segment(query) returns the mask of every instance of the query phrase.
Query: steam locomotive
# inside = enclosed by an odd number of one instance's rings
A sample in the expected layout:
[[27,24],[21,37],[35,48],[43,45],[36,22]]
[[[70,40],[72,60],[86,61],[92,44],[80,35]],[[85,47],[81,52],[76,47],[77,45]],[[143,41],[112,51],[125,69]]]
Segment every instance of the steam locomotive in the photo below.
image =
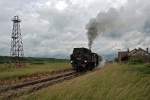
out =
[[75,70],[78,72],[86,71],[91,70],[98,66],[99,62],[101,59],[101,58],[98,54],[91,52],[92,51],[86,48],[74,48],[73,52],[70,56],[70,61],[73,68]]

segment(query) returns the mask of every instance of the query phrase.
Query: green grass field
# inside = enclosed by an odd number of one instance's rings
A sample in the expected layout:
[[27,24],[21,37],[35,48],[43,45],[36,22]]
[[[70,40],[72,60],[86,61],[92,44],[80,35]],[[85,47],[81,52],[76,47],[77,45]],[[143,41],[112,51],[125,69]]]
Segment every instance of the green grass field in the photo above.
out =
[[25,100],[150,100],[150,66],[148,65],[127,65],[121,64],[123,65],[117,64],[111,64],[113,65],[108,65],[99,71],[93,72],[74,79],[72,80],[66,81],[62,83],[46,88],[29,95],[25,95],[18,99]]
[[21,78],[29,76],[34,74],[43,73],[49,73],[53,71],[59,70],[67,68],[68,68],[72,67],[68,64],[70,63],[64,62],[55,62],[57,61],[49,63],[35,64],[27,64],[26,67],[22,68],[9,67],[11,66],[8,64],[0,64],[0,79],[1,81],[10,79],[12,80],[16,79],[16,80]]

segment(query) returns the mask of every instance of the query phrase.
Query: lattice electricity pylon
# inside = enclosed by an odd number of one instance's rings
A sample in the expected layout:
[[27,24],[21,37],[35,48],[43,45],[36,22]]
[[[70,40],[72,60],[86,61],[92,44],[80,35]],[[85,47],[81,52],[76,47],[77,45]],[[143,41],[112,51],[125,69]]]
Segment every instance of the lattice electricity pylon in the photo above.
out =
[[23,44],[21,32],[20,25],[21,20],[20,20],[18,16],[13,16],[15,17],[11,20],[13,21],[13,26],[11,38],[11,46],[10,55],[12,59],[12,62],[16,64],[16,67],[20,67],[24,66],[23,61],[24,54],[23,49]]

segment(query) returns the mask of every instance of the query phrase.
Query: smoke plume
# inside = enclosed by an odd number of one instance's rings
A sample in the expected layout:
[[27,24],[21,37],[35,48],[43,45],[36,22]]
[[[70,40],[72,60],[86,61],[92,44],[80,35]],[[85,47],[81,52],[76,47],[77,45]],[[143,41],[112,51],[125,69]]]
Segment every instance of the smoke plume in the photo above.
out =
[[116,37],[115,36],[118,38],[117,36],[122,36],[125,34],[129,34],[130,32],[134,32],[134,31],[143,33],[144,34],[149,34],[150,32],[150,13],[147,11],[150,11],[150,2],[149,4],[148,0],[144,0],[144,2],[140,0],[130,0],[123,6],[119,8],[109,8],[107,11],[99,12],[95,18],[91,19],[87,25],[86,24],[87,34],[89,43],[89,47],[90,49],[92,45],[94,40],[102,33],[106,36]]
[[95,19],[91,19],[89,23],[90,24],[87,24],[88,33],[87,31],[88,38],[88,42],[89,40],[88,44],[90,50],[94,40],[98,34],[97,27],[97,21],[96,23]]
[[117,21],[119,18],[118,12],[116,12],[116,10],[112,8],[107,12],[100,12],[97,16],[97,17],[90,20],[86,27],[87,31],[88,41],[89,42],[88,45],[90,49],[92,45],[94,40],[95,40],[98,35],[102,33],[114,31],[113,30],[118,26],[120,25],[117,23]]

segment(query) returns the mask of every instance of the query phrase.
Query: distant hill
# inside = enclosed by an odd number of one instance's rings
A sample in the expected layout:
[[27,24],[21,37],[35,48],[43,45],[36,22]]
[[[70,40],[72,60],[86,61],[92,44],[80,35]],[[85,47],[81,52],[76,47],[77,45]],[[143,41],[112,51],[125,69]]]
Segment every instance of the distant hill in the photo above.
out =
[[[24,62],[31,63],[37,63],[39,64],[42,63],[40,64],[45,63],[60,62],[67,62],[70,60],[66,59],[62,59],[50,58],[46,58],[32,57],[24,57]],[[12,62],[11,61],[12,58],[9,56],[0,56],[0,64]]]

